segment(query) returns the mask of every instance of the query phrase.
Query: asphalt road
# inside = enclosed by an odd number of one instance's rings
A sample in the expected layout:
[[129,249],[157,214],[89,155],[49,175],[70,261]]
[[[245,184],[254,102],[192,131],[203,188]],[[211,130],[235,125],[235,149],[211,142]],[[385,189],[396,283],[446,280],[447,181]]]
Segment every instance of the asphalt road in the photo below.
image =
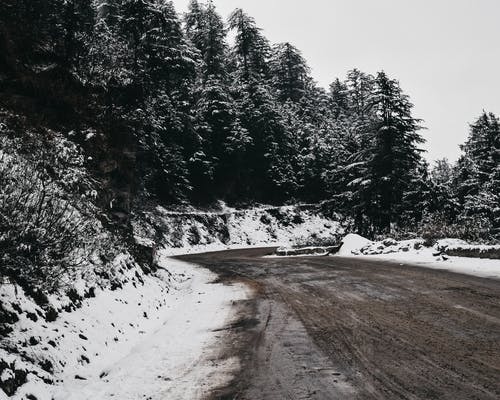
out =
[[207,267],[218,274],[221,280],[230,284],[235,281],[243,282],[253,289],[253,298],[236,304],[241,319],[224,331],[226,344],[220,358],[239,356],[242,370],[229,385],[211,394],[212,399],[264,400],[297,399],[447,399],[451,400],[500,399],[500,281],[393,263],[334,257],[264,258],[270,249],[253,249],[179,257],[184,260]]

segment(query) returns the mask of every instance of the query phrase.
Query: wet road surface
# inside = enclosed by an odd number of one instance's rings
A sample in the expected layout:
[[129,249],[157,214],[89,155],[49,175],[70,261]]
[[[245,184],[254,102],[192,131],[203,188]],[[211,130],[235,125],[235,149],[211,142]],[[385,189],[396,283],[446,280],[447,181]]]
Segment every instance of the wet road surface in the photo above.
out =
[[211,395],[212,399],[260,400],[301,399],[445,399],[453,400],[500,399],[500,281],[393,263],[352,258],[327,257],[268,258],[263,256],[273,252],[269,249],[249,249],[178,257],[211,269],[226,283],[243,282],[253,289],[253,295],[249,300],[235,304],[241,319],[225,331],[227,345],[220,357],[240,357],[241,371],[227,387],[221,388]]

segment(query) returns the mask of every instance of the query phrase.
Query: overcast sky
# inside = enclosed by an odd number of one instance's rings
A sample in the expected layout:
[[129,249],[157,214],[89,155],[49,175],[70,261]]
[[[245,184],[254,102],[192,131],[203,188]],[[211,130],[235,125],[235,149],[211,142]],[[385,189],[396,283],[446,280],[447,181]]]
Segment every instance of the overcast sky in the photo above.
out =
[[[355,67],[372,74],[382,69],[398,80],[415,105],[415,116],[425,120],[428,157],[430,161],[444,157],[454,161],[460,154],[459,146],[467,137],[469,123],[485,109],[500,115],[500,0],[238,0],[213,0],[219,11],[226,18],[234,8],[240,7],[254,17],[268,39],[273,43],[289,41],[302,51],[310,66],[315,79],[326,88],[335,77],[344,78],[347,71]],[[179,12],[185,12],[189,0],[173,0]]]

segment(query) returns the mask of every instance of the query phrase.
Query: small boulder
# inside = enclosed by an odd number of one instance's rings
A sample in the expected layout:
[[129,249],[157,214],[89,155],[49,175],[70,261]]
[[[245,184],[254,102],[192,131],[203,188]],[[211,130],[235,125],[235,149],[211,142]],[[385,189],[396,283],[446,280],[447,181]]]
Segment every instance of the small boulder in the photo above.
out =
[[387,238],[382,242],[384,246],[388,247],[390,246],[394,246],[398,244],[399,243],[395,240],[391,238]]

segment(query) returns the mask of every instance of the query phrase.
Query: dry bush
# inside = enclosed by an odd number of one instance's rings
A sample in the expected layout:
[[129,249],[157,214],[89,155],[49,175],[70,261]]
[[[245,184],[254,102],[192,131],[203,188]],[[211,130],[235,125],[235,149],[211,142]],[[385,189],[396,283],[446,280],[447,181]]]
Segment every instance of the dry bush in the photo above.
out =
[[5,281],[14,282],[31,289],[35,288],[45,291],[54,291],[65,281],[69,281],[76,271],[89,263],[99,228],[86,201],[82,200],[78,201],[78,196],[72,196],[65,186],[72,183],[68,177],[60,184],[53,179],[55,164],[44,162],[43,157],[36,160],[21,156],[6,138],[2,136],[0,154],[0,277]]

